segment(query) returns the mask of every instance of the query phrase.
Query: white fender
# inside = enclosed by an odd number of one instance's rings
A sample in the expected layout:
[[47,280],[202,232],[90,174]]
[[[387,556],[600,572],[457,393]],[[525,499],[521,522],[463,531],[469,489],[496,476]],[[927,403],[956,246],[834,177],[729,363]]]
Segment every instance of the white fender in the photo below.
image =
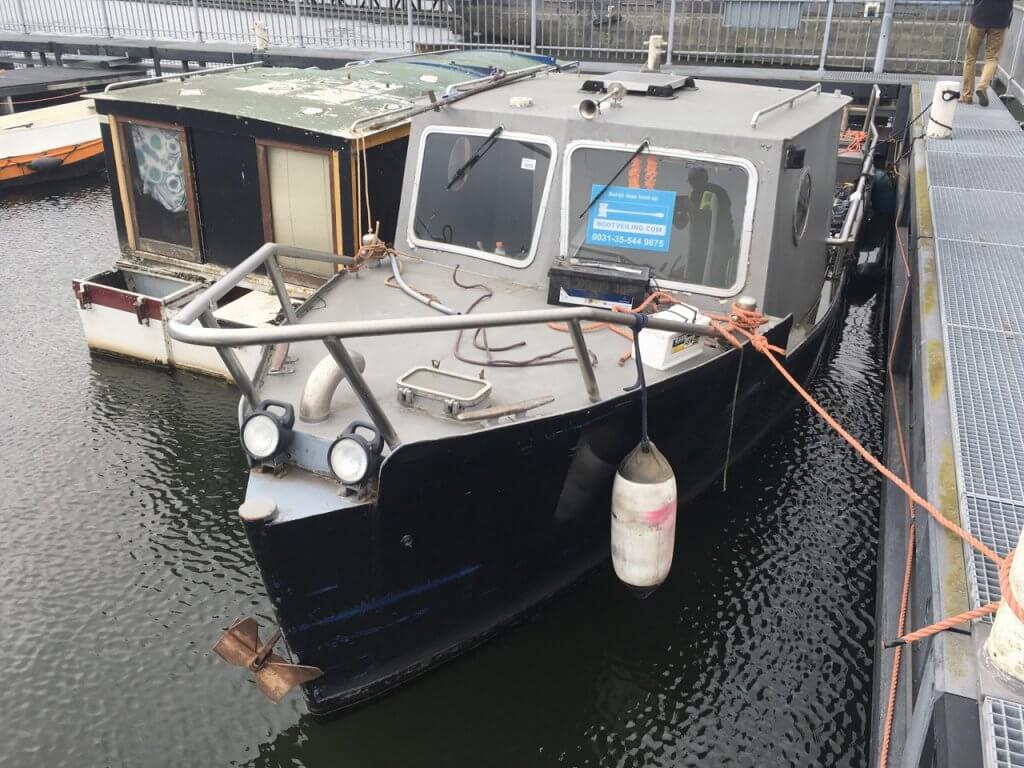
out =
[[675,477],[667,460],[652,444],[640,445],[629,454],[620,466],[614,481],[612,492],[611,550],[614,570],[619,579],[628,585],[641,590],[652,590],[666,579],[670,570],[674,552],[677,496]]

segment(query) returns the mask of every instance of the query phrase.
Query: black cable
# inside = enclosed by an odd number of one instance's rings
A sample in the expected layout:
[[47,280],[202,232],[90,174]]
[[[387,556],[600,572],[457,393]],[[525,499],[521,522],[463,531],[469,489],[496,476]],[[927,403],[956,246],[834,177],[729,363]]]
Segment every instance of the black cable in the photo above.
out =
[[640,331],[648,325],[648,316],[640,311],[634,315],[634,354],[641,399],[641,445],[646,449],[650,442],[648,434],[648,407],[647,388],[644,374],[639,341]]

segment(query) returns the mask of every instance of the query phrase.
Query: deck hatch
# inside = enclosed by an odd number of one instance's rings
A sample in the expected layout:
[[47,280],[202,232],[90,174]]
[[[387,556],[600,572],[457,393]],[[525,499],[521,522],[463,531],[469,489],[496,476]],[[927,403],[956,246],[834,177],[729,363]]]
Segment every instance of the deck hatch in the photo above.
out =
[[489,399],[492,389],[491,383],[481,378],[442,370],[434,367],[419,366],[410,370],[398,378],[397,382],[399,401],[407,406],[429,406],[430,403],[439,404],[445,414],[453,416],[467,409],[483,404]]

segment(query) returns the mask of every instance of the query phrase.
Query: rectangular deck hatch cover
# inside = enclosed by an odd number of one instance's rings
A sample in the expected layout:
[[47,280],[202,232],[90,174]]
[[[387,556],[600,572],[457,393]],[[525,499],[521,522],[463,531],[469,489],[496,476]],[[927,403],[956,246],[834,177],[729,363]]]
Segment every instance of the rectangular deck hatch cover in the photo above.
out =
[[633,71],[616,71],[600,77],[606,89],[610,83],[617,82],[622,83],[628,93],[641,94],[647,94],[652,85],[658,91],[675,91],[687,86],[689,78],[687,76],[670,73],[645,73]]

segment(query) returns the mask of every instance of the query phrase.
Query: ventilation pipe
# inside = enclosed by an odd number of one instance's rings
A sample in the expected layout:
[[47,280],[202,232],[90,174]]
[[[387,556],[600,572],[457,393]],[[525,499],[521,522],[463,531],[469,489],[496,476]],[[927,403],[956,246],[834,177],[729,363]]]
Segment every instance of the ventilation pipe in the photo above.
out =
[[[346,376],[339,367],[331,354],[327,354],[317,365],[308,377],[302,393],[299,416],[301,421],[308,423],[322,422],[328,418],[334,393]],[[365,358],[357,352],[350,350],[348,351],[360,374],[365,370]]]

